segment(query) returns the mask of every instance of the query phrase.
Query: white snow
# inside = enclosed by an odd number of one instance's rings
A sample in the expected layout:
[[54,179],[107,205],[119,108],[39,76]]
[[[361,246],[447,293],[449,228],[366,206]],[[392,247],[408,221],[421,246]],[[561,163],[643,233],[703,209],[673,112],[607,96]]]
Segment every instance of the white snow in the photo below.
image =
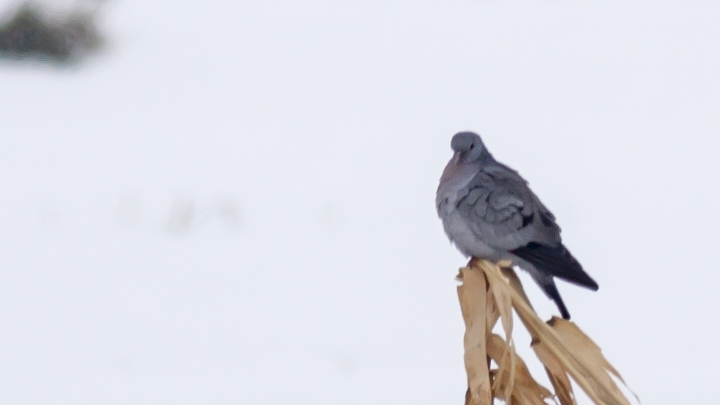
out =
[[[437,180],[450,155],[449,138],[459,130],[478,130],[495,157],[520,171],[559,219],[567,245],[601,286],[597,294],[564,283],[559,287],[575,321],[596,341],[645,404],[714,403],[720,335],[718,285],[720,137],[720,5],[710,1],[367,0],[350,2],[266,0],[262,1],[110,2],[103,14],[103,30],[111,37],[107,50],[74,69],[0,63],[0,404],[416,404],[462,403],[466,386],[462,357],[462,324],[453,277],[466,260],[448,243],[433,207]],[[544,317],[557,313],[553,304],[524,276],[530,298]],[[515,340],[525,358],[534,358],[520,333]],[[533,362],[535,376],[545,372]]]

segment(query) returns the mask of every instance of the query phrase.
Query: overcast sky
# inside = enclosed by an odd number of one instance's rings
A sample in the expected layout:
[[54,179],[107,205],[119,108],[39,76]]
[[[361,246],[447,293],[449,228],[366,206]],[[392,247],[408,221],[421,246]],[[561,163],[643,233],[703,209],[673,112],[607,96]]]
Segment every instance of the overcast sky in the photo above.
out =
[[[101,28],[109,41],[103,51],[73,69],[0,61],[0,404],[415,404],[463,403],[466,381],[462,357],[463,326],[453,278],[466,260],[448,243],[434,209],[435,186],[450,154],[450,137],[461,129],[478,131],[496,158],[519,171],[558,219],[567,246],[601,287],[596,293],[563,283],[559,287],[575,322],[593,338],[645,404],[714,403],[720,348],[718,251],[720,146],[720,4],[708,1],[317,1],[213,1],[135,2],[115,0],[101,11]],[[523,273],[530,300],[545,319],[556,313],[556,308]],[[547,382],[529,347],[529,337],[518,332],[515,342],[536,376]],[[16,3],[0,0],[3,11]]]

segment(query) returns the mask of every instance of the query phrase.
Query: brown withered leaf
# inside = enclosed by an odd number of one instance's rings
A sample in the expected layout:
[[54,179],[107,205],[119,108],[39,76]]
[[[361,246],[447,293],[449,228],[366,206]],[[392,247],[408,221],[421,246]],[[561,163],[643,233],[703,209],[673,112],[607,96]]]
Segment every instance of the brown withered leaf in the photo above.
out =
[[[488,280],[489,290],[492,295],[492,298],[500,315],[500,319],[505,333],[505,337],[506,341],[511,342],[512,336],[513,324],[512,301],[511,295],[506,283],[498,283]],[[481,270],[484,261],[479,261]],[[478,261],[476,260],[470,262],[475,263],[476,267]]]
[[[512,339],[512,314],[508,307],[508,300],[533,338],[535,352],[545,366],[558,398],[563,405],[576,404],[568,376],[572,377],[596,404],[628,405],[629,403],[612,379],[610,373],[622,380],[617,372],[602,355],[599,348],[572,323],[562,320],[555,320],[552,327],[541,320],[533,310],[514,271],[505,264],[502,269],[489,261],[473,259],[464,273],[469,275],[473,269],[485,275],[487,282],[482,291],[474,290],[474,294],[487,295],[485,308],[487,312],[485,337],[488,341],[488,352],[498,365],[498,370],[493,371],[493,392],[496,397],[506,399],[507,403],[534,404],[539,397],[537,388],[528,389],[519,387],[533,386],[525,383],[522,377],[527,370],[522,360],[514,353]],[[502,320],[507,342],[498,336],[488,337],[498,317]],[[486,365],[486,361],[479,361],[479,365]],[[461,306],[465,306],[461,295]]]
[[571,384],[566,371],[554,356],[541,341],[533,341],[531,345],[537,356],[545,367],[546,372],[553,386],[556,396],[562,405],[576,405],[576,403]]
[[488,340],[488,354],[498,365],[498,369],[493,371],[493,393],[495,397],[504,401],[509,404],[546,405],[546,399],[551,399],[554,395],[533,378],[523,360],[506,343],[499,335],[493,334]]
[[460,274],[458,278],[462,280],[462,285],[458,286],[458,295],[460,300],[462,313],[466,328],[464,339],[465,354],[464,358],[468,381],[468,392],[466,396],[466,405],[492,405],[492,392],[487,359],[487,325],[486,321],[487,305],[487,282],[483,272],[465,268],[460,270]]
[[521,282],[514,270],[510,267],[504,266],[500,267],[501,273],[505,276],[509,283],[511,288],[521,295],[524,301],[530,308],[534,310],[525,292]]
[[585,364],[591,377],[591,384],[607,387],[610,395],[604,394],[599,396],[608,403],[630,404],[620,390],[609,374],[615,375],[624,384],[626,384],[618,372],[607,360],[602,354],[601,349],[583,332],[572,322],[554,316],[547,324],[558,334],[565,347],[578,357],[581,362]]

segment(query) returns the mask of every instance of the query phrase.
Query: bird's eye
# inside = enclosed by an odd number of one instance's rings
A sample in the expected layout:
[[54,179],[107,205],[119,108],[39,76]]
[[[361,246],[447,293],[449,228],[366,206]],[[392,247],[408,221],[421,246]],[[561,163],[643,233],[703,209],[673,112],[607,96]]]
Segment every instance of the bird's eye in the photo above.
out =
[[470,151],[471,150],[475,148],[473,147],[476,145],[472,144],[469,146]]

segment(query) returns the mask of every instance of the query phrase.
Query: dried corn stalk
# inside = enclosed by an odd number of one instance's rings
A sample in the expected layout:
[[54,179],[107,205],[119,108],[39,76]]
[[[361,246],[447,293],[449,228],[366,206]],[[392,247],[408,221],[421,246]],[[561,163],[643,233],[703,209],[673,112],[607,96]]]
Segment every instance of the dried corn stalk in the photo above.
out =
[[[622,381],[620,375],[603,356],[599,347],[578,328],[574,323],[554,317],[545,324],[533,310],[515,273],[507,262],[495,264],[485,260],[473,259],[468,266],[460,270],[458,277],[463,283],[457,288],[466,329],[464,340],[465,352],[465,364],[468,377],[468,388],[465,405],[490,405],[496,397],[511,405],[542,405],[554,397],[563,405],[576,405],[569,376],[573,379],[597,405],[629,405],[630,403],[612,379],[611,375]],[[543,364],[554,388],[554,394],[534,380],[523,361],[515,352],[512,337],[513,322],[512,313],[513,307],[532,338],[532,347]],[[504,338],[491,332],[499,319],[506,334]],[[491,360],[498,364],[496,369],[490,369]]]

